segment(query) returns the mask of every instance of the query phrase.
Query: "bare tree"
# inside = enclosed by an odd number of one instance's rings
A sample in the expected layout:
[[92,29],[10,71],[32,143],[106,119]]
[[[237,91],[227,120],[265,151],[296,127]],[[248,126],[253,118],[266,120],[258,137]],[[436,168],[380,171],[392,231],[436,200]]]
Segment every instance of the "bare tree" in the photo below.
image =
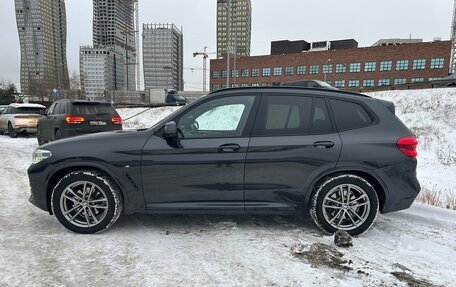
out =
[[70,82],[70,90],[73,91],[77,91],[81,89],[81,83],[79,73],[78,75],[76,71],[73,71],[72,75],[71,75],[69,80]]

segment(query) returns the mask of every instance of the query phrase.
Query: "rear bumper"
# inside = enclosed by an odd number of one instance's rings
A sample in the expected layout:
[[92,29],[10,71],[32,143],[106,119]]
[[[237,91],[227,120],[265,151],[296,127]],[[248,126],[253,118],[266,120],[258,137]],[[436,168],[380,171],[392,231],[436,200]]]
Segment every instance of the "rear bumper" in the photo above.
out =
[[23,132],[27,133],[36,134],[37,132],[37,128],[36,126],[32,127],[28,126],[13,126],[14,130],[18,132]]
[[419,182],[416,176],[417,161],[415,160],[408,159],[396,165],[392,165],[387,167],[378,169],[375,171],[383,180],[388,190],[381,212],[386,213],[397,211],[409,208],[415,200],[421,189]]

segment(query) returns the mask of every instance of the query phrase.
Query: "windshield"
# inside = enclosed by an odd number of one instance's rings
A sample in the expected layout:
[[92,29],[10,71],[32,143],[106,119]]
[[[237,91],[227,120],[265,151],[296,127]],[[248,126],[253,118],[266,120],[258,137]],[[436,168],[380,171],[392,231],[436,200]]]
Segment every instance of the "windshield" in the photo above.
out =
[[17,108],[15,112],[17,114],[33,114],[44,115],[46,110],[45,108],[37,108],[27,107],[23,107],[21,108]]
[[109,104],[95,103],[77,103],[79,104],[74,104],[74,110],[75,114],[83,116],[100,115],[117,115],[117,113],[113,106]]

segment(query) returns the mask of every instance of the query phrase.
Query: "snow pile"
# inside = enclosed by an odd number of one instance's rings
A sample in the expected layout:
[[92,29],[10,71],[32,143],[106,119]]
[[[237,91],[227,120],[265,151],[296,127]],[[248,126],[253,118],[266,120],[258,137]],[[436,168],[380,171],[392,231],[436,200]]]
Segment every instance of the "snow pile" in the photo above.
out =
[[456,89],[429,89],[425,90],[384,91],[368,94],[373,97],[390,101],[395,103],[396,109],[396,114],[417,136],[419,142],[418,151],[418,177],[423,188],[419,200],[429,204],[438,205],[452,209],[456,209],[456,93]]
[[[158,108],[127,108],[117,109],[120,116],[124,119],[123,126],[124,129],[140,129],[149,128],[159,121],[180,108],[181,107],[162,107]],[[140,113],[140,115],[134,116]],[[127,119],[133,116],[133,118]]]

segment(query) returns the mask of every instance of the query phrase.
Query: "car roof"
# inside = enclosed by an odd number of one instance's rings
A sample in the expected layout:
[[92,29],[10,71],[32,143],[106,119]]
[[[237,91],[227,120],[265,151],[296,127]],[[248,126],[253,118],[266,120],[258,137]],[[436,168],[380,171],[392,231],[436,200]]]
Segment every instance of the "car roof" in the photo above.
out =
[[15,103],[8,105],[15,108],[42,108],[46,109],[46,107],[40,104],[24,103]]
[[111,104],[105,101],[98,101],[80,100],[63,99],[55,102],[56,103],[67,103],[67,102],[79,104]]
[[337,95],[360,98],[359,97],[367,98],[371,98],[370,96],[358,93],[338,90],[339,89],[326,89],[305,87],[295,86],[267,86],[263,87],[247,87],[227,88],[212,92],[208,95],[216,95],[220,93],[235,91],[255,91],[263,93],[270,91],[288,91],[301,92],[305,91],[312,95],[332,96]]

